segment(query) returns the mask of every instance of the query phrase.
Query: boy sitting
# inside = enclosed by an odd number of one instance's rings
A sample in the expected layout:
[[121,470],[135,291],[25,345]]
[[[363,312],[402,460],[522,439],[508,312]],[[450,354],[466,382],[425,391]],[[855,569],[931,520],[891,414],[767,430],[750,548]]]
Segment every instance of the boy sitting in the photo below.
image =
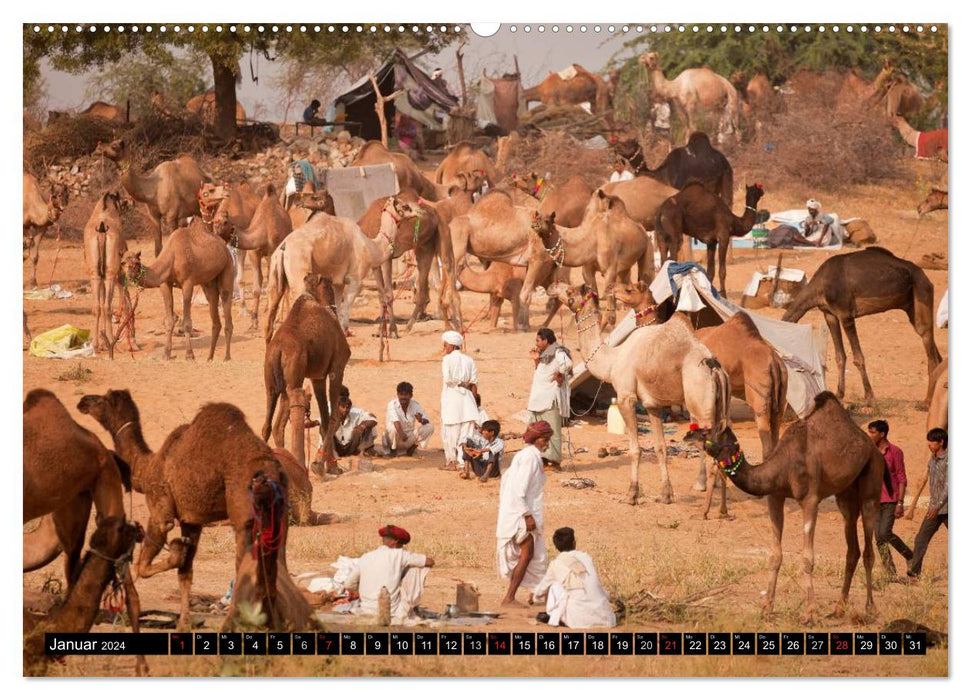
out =
[[464,469],[459,477],[463,479],[470,479],[470,467],[481,482],[485,482],[490,478],[499,477],[504,444],[503,440],[499,438],[500,426],[499,422],[494,420],[486,420],[482,424],[478,432],[473,434],[462,447],[464,464]]

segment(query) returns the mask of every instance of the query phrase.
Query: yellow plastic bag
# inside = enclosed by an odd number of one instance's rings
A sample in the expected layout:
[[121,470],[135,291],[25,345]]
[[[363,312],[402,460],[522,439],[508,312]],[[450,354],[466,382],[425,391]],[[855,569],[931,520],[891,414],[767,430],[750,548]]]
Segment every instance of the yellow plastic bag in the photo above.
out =
[[43,333],[34,337],[30,345],[29,353],[34,356],[48,358],[59,358],[64,359],[81,356],[93,356],[94,352],[89,341],[90,331],[67,324]]

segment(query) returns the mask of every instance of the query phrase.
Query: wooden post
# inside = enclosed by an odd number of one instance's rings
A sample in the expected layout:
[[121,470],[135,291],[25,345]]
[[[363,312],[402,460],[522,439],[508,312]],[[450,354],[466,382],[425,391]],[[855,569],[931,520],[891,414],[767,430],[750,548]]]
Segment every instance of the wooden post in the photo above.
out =
[[381,141],[386,149],[388,146],[388,134],[387,121],[385,116],[384,109],[386,103],[393,100],[404,91],[398,90],[388,96],[383,96],[378,83],[374,74],[370,72],[369,77],[374,89],[376,101],[375,106],[380,125],[381,133]]
[[460,83],[463,107],[467,106],[468,101],[463,62],[463,55],[462,51],[467,40],[463,39],[456,51],[457,65]]

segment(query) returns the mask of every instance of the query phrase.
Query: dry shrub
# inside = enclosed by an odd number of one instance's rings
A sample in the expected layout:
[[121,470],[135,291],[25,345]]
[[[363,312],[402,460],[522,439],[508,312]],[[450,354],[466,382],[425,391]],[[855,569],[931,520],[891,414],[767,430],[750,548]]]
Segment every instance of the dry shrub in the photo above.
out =
[[611,164],[611,156],[608,149],[588,149],[575,139],[563,131],[552,131],[525,136],[517,141],[510,155],[507,166],[507,172],[533,172],[546,176],[555,184],[564,182],[574,175],[580,175],[591,188],[598,187],[604,183],[609,175]]
[[36,176],[43,177],[46,173],[47,166],[63,158],[77,158],[89,155],[94,151],[99,141],[109,141],[121,135],[124,131],[123,127],[102,118],[82,115],[77,117],[61,119],[50,124],[42,132],[29,132],[24,134],[24,166]]
[[798,182],[808,187],[835,190],[842,186],[868,183],[898,177],[899,148],[885,119],[874,110],[839,109],[811,103],[808,99],[792,102],[786,111],[766,117],[749,141],[733,149],[730,155],[734,169],[758,174],[760,179],[772,185],[790,182]]

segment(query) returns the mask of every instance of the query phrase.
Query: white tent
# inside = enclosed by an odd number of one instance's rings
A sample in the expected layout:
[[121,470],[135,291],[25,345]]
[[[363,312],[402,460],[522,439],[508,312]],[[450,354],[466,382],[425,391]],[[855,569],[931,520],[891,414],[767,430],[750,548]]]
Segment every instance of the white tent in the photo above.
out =
[[[825,390],[825,359],[826,353],[825,336],[818,337],[813,326],[774,320],[742,308],[722,297],[714,290],[705,272],[695,263],[682,263],[666,261],[650,288],[658,305],[674,295],[677,311],[692,312],[710,308],[724,321],[736,313],[745,313],[750,317],[763,337],[780,354],[788,369],[788,402],[798,416],[803,417],[812,409],[814,396]],[[607,345],[618,346],[637,326],[632,310],[618,324],[608,337]],[[574,370],[570,388],[578,388],[591,379],[583,364],[579,363]]]

